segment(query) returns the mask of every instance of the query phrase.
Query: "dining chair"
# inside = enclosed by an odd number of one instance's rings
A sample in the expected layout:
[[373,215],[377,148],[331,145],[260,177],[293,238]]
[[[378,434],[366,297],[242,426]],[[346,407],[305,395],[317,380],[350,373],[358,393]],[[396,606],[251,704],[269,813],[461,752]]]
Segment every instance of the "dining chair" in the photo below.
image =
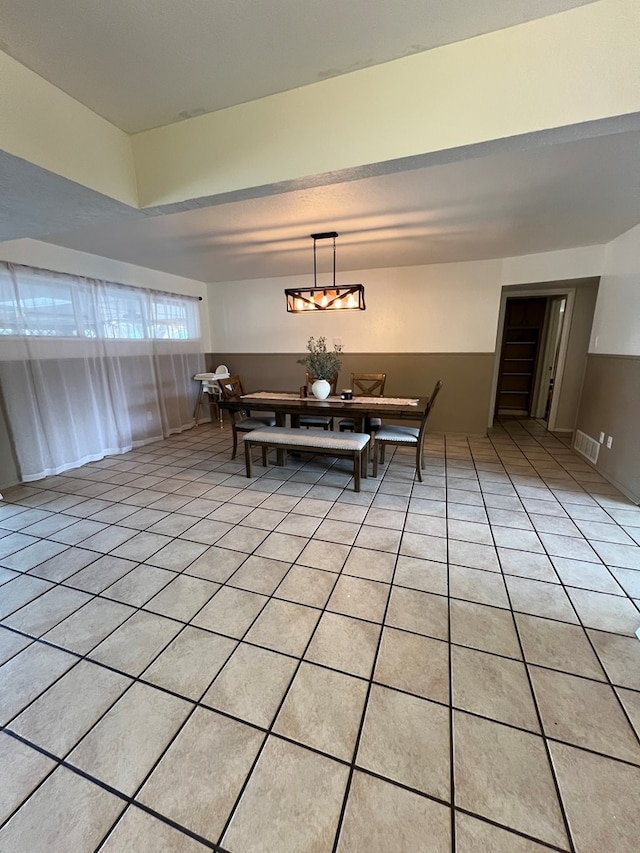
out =
[[[235,412],[229,411],[232,429],[233,446],[231,459],[236,457],[239,432],[244,433],[267,426],[276,426],[276,419],[274,415],[252,416],[250,411],[241,411]],[[218,380],[223,400],[240,398],[244,393],[240,377],[236,375],[223,380]]]
[[373,453],[373,476],[377,478],[378,460],[383,464],[386,444],[416,448],[416,471],[418,479],[422,483],[422,471],[424,467],[424,440],[426,431],[427,421],[443,383],[438,379],[427,403],[419,428],[410,427],[391,424],[382,426],[376,434],[376,446]]
[[[326,416],[318,416],[306,415],[299,418],[299,426],[307,428],[313,427],[328,430],[333,429],[333,418]],[[327,380],[330,384],[330,395],[335,397],[339,373],[337,373]],[[308,373],[306,374],[307,395],[311,396],[311,386],[316,379]]]
[[[384,390],[386,379],[386,373],[351,373],[351,388],[355,396],[383,396]],[[367,420],[366,427],[367,431],[373,438],[375,433],[381,428],[382,422],[380,418],[371,418]],[[340,420],[338,425],[340,431],[355,431],[355,421],[350,418],[345,418]]]

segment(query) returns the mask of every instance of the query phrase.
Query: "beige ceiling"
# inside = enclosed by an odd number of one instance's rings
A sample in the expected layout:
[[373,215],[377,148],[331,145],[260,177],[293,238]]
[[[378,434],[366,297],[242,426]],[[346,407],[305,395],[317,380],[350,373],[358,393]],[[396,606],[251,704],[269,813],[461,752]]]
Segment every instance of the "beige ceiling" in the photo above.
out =
[[640,135],[639,131],[551,145],[533,144],[520,151],[500,151],[449,163],[154,217],[142,214],[46,238],[58,244],[205,281],[225,281],[302,274],[312,270],[312,233],[338,230],[337,253],[339,269],[364,269],[506,257],[608,242],[640,221],[640,193],[638,185]]
[[593,2],[589,0],[381,0],[104,0],[2,0],[0,7],[0,49],[117,126],[130,133],[152,128],[326,79]]
[[[308,273],[311,265],[312,231],[338,230],[338,268],[359,269],[504,257],[607,242],[640,222],[638,167],[640,160],[640,123],[637,116],[622,121],[606,120],[574,133],[562,130],[491,143],[439,157],[382,165],[374,175],[323,175],[303,188],[266,187],[254,198],[212,199],[204,206],[178,212],[156,209],[136,210],[0,151],[0,240],[28,237],[204,281],[227,281]],[[581,5],[583,0],[449,0],[270,0],[110,0],[104,3],[68,0],[0,0],[0,49],[129,133],[154,127],[296,87]]]

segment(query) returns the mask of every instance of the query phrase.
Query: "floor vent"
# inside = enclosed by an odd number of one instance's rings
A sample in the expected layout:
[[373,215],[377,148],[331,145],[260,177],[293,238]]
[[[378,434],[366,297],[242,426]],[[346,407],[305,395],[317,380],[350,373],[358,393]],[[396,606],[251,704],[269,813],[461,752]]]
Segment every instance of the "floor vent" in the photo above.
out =
[[582,455],[586,457],[589,461],[595,464],[597,463],[600,446],[597,440],[578,430],[576,432],[574,444],[574,449]]

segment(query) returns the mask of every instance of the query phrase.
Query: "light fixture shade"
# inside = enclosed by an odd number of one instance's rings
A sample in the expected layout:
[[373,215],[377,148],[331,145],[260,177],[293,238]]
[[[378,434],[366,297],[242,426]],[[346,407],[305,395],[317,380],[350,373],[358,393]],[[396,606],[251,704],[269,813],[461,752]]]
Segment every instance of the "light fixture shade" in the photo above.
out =
[[364,286],[360,284],[324,288],[284,289],[287,302],[287,312],[292,313],[305,313],[319,310],[323,311],[332,310],[365,310]]
[[[324,232],[310,235],[313,241],[314,287],[295,289],[285,289],[288,313],[304,313],[320,310],[366,310],[363,284],[341,285],[336,286],[336,238],[340,235],[336,232]],[[333,281],[331,286],[318,286],[317,279],[317,267],[316,246],[317,240],[331,239],[333,243]]]

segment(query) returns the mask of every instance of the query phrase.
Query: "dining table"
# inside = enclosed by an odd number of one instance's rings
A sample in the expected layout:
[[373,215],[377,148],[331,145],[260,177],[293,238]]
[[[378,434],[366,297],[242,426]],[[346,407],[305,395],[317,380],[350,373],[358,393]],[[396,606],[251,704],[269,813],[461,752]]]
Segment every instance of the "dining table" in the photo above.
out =
[[356,432],[366,432],[367,420],[373,417],[378,417],[387,420],[405,420],[420,421],[425,413],[429,397],[421,397],[356,396],[346,401],[339,396],[330,396],[323,400],[317,399],[313,396],[301,397],[299,392],[256,391],[251,393],[225,399],[220,404],[222,409],[231,411],[274,412],[277,426],[287,426],[287,415],[293,428],[298,426],[300,416],[305,415],[317,416],[346,417],[355,420]]

